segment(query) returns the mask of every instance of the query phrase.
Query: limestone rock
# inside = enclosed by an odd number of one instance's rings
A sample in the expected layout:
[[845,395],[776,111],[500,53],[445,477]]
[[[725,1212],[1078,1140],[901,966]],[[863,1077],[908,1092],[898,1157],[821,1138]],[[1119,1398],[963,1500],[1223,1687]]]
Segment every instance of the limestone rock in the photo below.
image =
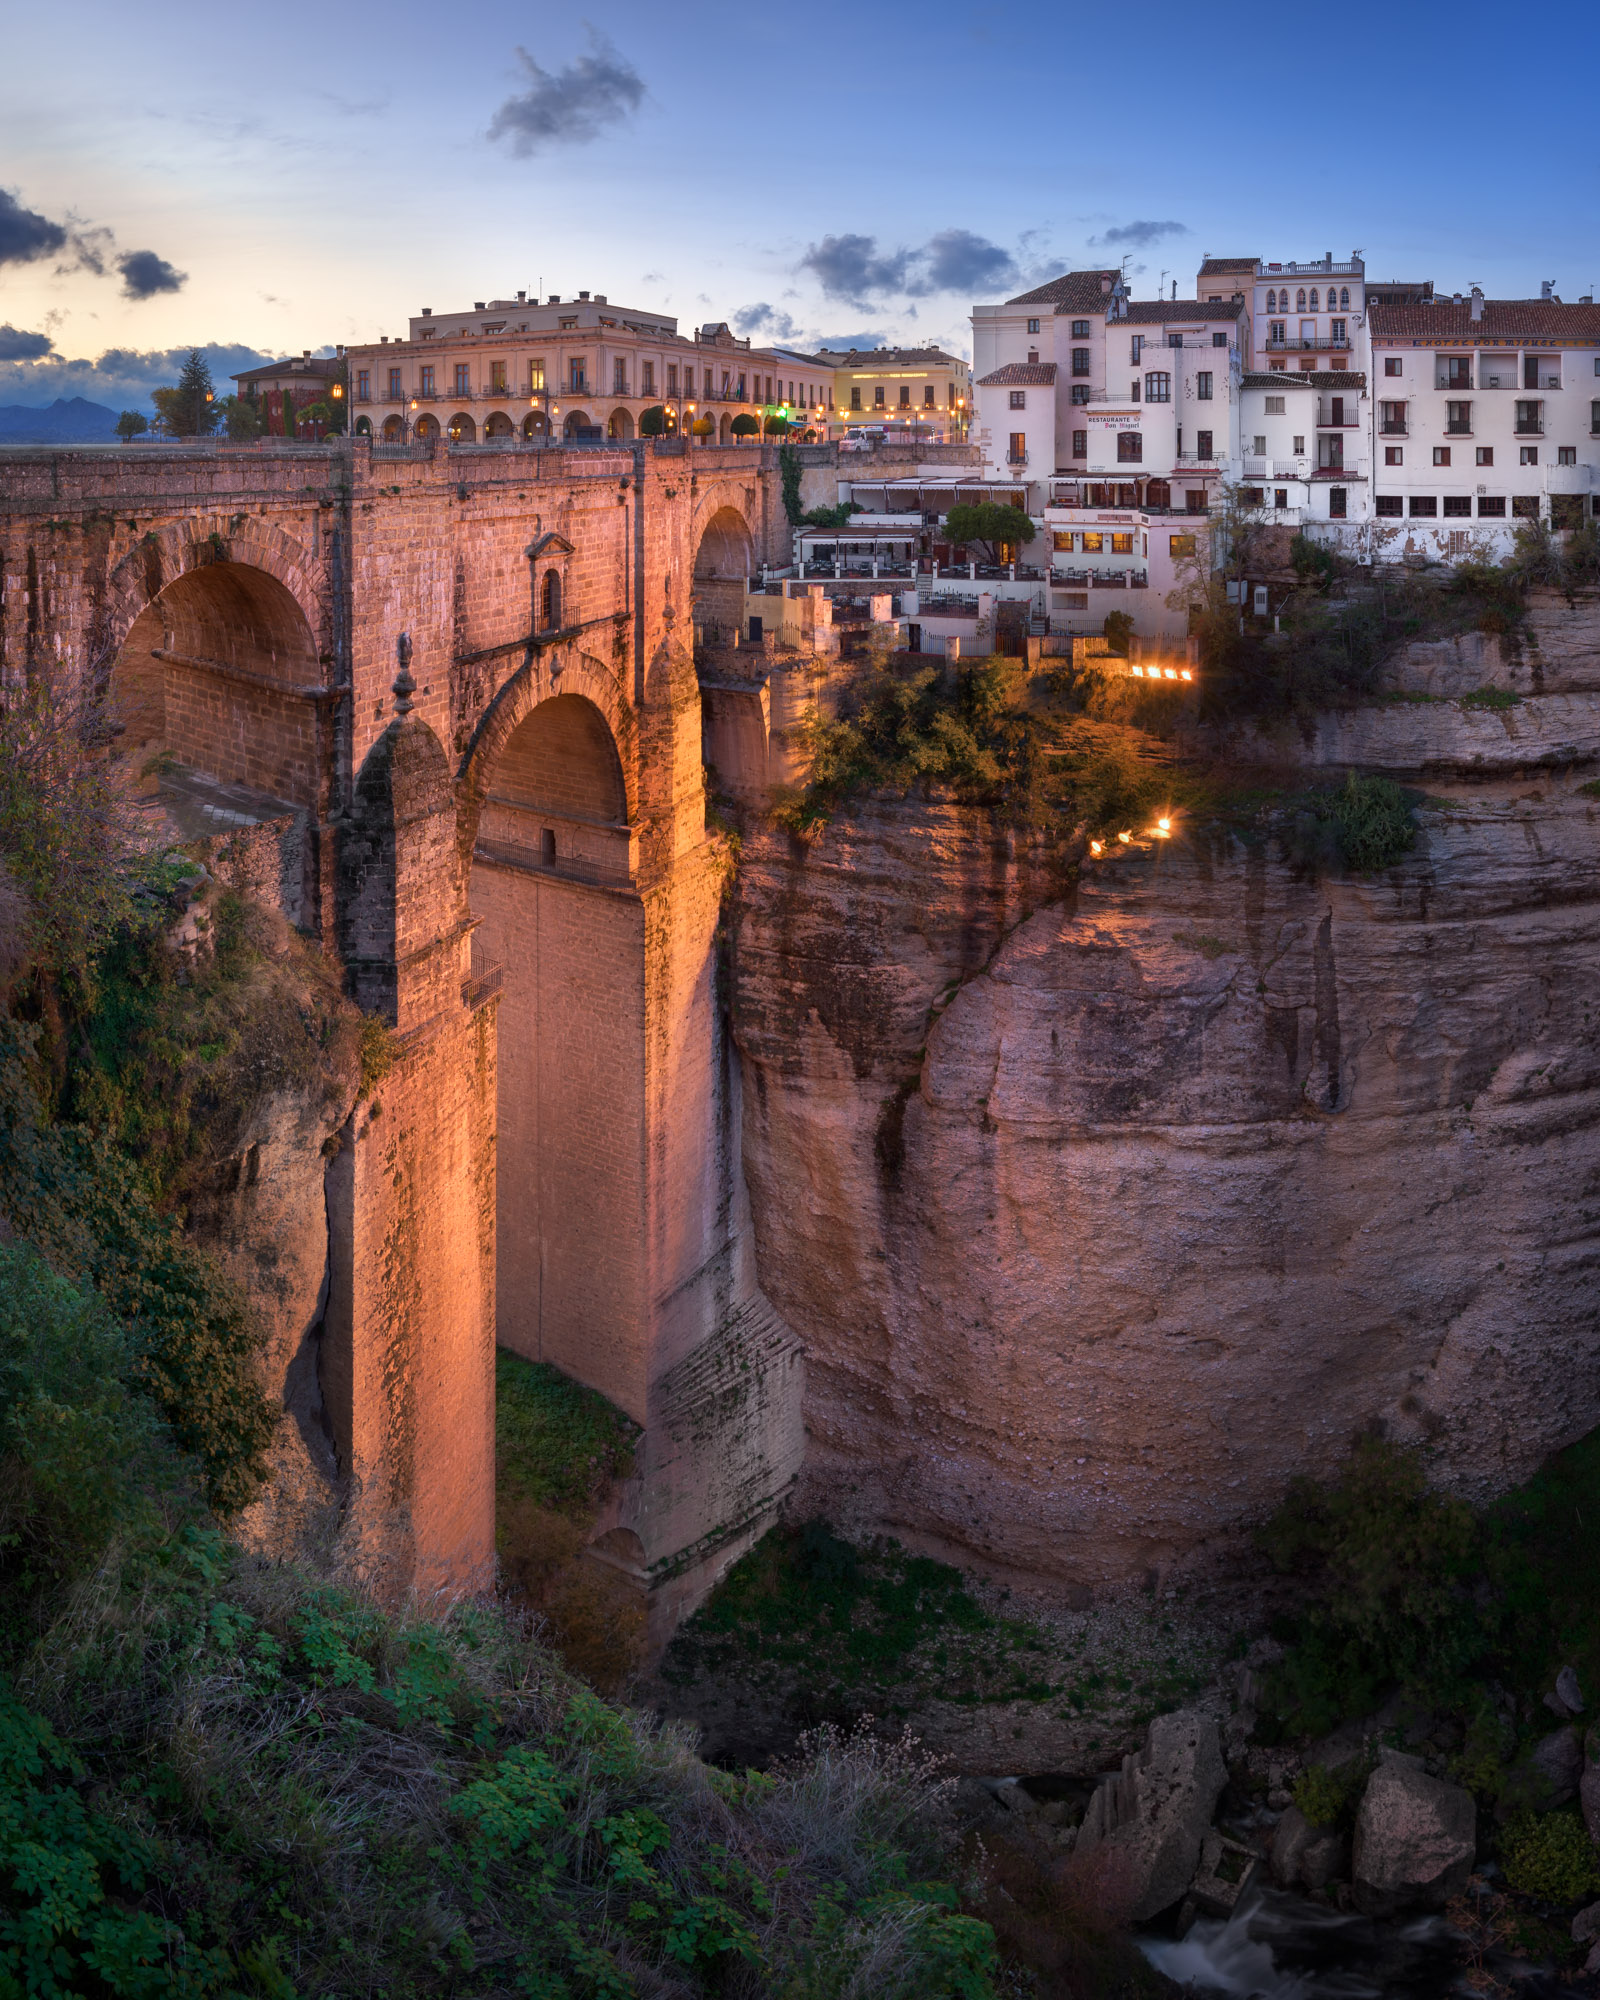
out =
[[1367,1914],[1380,1915],[1411,1906],[1438,1907],[1465,1887],[1476,1852],[1476,1810],[1471,1795],[1463,1789],[1427,1774],[1420,1759],[1386,1750],[1365,1789],[1358,1813],[1354,1840],[1353,1871],[1357,1905]]
[[1345,1836],[1335,1829],[1312,1825],[1298,1808],[1291,1805],[1282,1815],[1274,1832],[1270,1853],[1270,1866],[1275,1881],[1283,1888],[1301,1887],[1315,1891],[1344,1874],[1348,1863],[1349,1844]]
[[1105,1850],[1114,1853],[1123,1868],[1132,1921],[1145,1921],[1178,1900],[1189,1886],[1201,1857],[1202,1843],[1227,1778],[1215,1718],[1197,1710],[1180,1710],[1152,1720],[1143,1750],[1124,1758],[1121,1771],[1104,1780],[1090,1800],[1075,1846],[1079,1855]]

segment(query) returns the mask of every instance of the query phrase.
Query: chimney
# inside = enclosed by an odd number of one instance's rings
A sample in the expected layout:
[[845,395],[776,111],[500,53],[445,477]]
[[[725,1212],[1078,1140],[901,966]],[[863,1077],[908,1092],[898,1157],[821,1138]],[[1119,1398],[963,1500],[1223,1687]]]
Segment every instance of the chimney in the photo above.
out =
[[580,290],[578,297],[580,301],[586,301],[590,299],[590,292],[587,290]]
[[1172,291],[1171,296],[1174,303],[1178,298],[1178,287],[1177,280],[1174,278],[1172,282]]
[[486,310],[486,302],[480,301],[474,301],[474,310],[481,312]]
[[308,361],[311,357],[311,350],[302,350],[302,358]]
[[1553,295],[1554,280],[1543,280],[1541,284],[1541,299],[1548,301],[1552,299]]
[[518,302],[526,302],[527,294],[525,290],[518,290],[517,297]]
[[1471,289],[1470,300],[1471,298],[1470,317],[1473,322],[1481,322],[1484,311],[1484,295],[1480,286],[1474,284]]
[[1101,277],[1101,290],[1103,294],[1110,292],[1112,283],[1111,275],[1103,273]]
[[421,310],[421,317],[427,318],[432,316],[432,308],[424,306]]
[[557,294],[548,295],[548,304],[561,304],[561,295]]
[[602,294],[596,294],[594,302],[599,305],[605,305],[607,301],[606,295]]

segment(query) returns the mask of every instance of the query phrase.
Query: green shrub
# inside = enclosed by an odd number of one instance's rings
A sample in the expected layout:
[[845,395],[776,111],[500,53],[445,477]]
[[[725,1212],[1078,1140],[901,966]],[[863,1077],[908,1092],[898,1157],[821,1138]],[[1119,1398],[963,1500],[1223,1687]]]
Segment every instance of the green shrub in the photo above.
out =
[[1515,1891],[1555,1905],[1570,1905],[1600,1891],[1600,1853],[1576,1812],[1519,1813],[1508,1825],[1501,1839],[1501,1857],[1508,1885]]
[[1304,794],[1294,805],[1287,825],[1285,845],[1291,862],[1303,866],[1340,867],[1361,873],[1373,873],[1396,865],[1414,845],[1417,832],[1415,809],[1422,796],[1380,776],[1359,776],[1352,771],[1343,787]]
[[544,1508],[574,1516],[585,1515],[603,1489],[631,1472],[639,1426],[597,1393],[570,1379],[549,1363],[531,1363],[501,1347],[496,1352],[496,1391],[497,1481],[503,1498],[519,1495]]
[[1348,1828],[1352,1823],[1368,1773],[1368,1765],[1357,1757],[1333,1769],[1317,1764],[1309,1765],[1295,1781],[1292,1790],[1294,1804],[1312,1826],[1325,1829]]

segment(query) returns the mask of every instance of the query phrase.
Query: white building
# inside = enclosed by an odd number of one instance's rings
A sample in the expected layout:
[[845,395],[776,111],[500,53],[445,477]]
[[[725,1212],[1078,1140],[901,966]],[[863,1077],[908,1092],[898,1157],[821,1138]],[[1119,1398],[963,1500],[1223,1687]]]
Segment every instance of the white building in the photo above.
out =
[[1242,377],[1240,499],[1276,525],[1319,530],[1319,538],[1343,544],[1354,554],[1363,550],[1359,530],[1369,517],[1371,485],[1370,390],[1365,372],[1341,369],[1321,371],[1251,371]]
[[[972,434],[992,474],[1021,473],[1030,487],[1032,512],[1042,505],[1048,481],[1057,470],[1083,461],[1074,459],[1075,431],[1086,430],[1079,412],[1094,400],[1104,401],[1108,385],[1107,330],[1120,324],[1130,304],[1121,272],[1105,269],[1070,273],[1003,303],[972,308],[974,428]],[[1119,389],[1123,370],[1115,371]]]
[[1486,299],[1475,287],[1469,296],[1371,307],[1375,554],[1504,555],[1519,519],[1541,519],[1557,530],[1600,516],[1600,309],[1588,301]]
[[1251,370],[1258,372],[1288,371],[1321,372],[1365,368],[1366,289],[1364,263],[1358,253],[1338,263],[1330,252],[1313,262],[1255,260],[1248,274],[1239,269],[1245,260],[1206,260],[1196,284],[1202,298],[1220,288],[1207,277],[1208,270],[1225,264],[1232,281],[1246,291],[1252,332]]

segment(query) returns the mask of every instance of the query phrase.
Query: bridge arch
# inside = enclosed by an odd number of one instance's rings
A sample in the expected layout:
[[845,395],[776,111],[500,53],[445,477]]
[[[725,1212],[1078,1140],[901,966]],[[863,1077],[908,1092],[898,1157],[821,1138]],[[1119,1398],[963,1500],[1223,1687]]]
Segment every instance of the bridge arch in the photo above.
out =
[[733,504],[718,505],[699,531],[693,566],[693,619],[696,630],[708,636],[728,634],[738,629],[743,619],[746,583],[755,562],[755,539],[743,514]]
[[646,995],[645,912],[636,888],[637,834],[630,820],[625,748],[606,713],[616,705],[597,662],[561,670],[525,668],[515,693],[508,687],[469,756],[470,898],[475,969],[500,980],[496,1189],[497,1341],[527,1358],[551,1362],[643,1417],[639,1339],[647,1308],[644,1294]]

